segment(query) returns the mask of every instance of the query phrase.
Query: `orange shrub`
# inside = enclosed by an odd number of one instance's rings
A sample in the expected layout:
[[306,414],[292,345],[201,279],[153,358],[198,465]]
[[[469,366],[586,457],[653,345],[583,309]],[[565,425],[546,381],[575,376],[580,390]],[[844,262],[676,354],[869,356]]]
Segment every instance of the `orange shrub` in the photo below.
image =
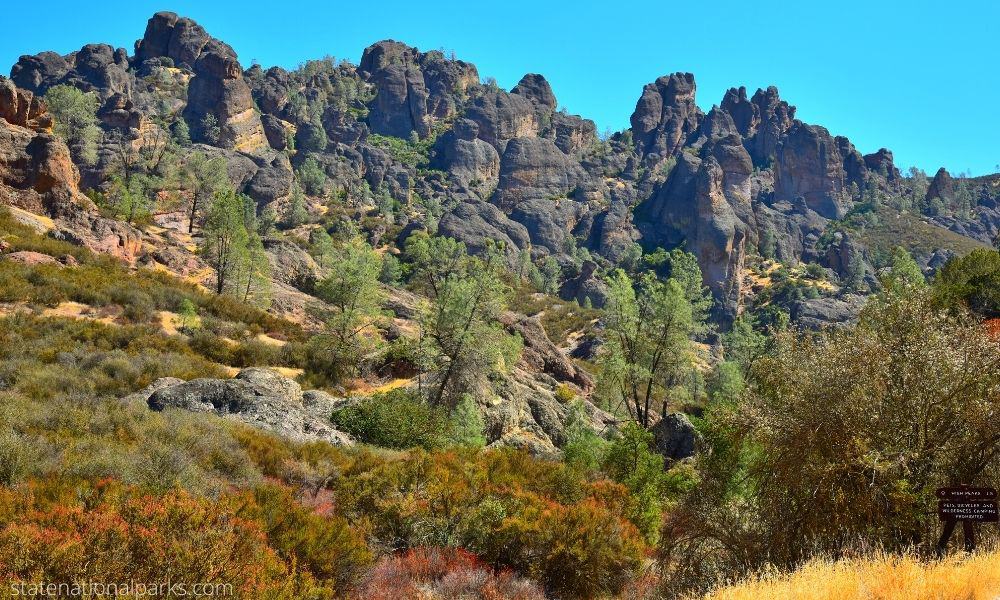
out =
[[377,564],[358,591],[358,598],[365,600],[422,600],[426,598],[462,598],[473,600],[544,600],[544,593],[537,586],[506,571],[496,574],[487,568],[471,553],[458,549],[420,547],[406,552],[385,557]]
[[229,584],[236,597],[301,598],[329,598],[346,593],[370,563],[370,555],[361,536],[354,532],[341,517],[327,518],[315,515],[294,501],[287,489],[269,485],[247,493],[224,496],[216,500],[193,497],[179,490],[160,496],[150,495],[110,480],[76,487],[65,484],[32,484],[16,490],[0,487],[0,580],[27,583],[126,582],[193,584]]

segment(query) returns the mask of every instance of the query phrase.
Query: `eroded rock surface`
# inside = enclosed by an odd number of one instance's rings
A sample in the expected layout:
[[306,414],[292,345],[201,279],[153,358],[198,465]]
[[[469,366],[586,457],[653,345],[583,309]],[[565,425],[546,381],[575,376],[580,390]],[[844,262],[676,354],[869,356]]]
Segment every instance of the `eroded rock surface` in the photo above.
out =
[[336,400],[324,393],[317,391],[304,392],[296,382],[265,368],[246,368],[231,379],[196,379],[185,382],[173,379],[159,380],[134,397],[145,400],[150,409],[157,411],[173,408],[196,412],[212,413],[258,427],[298,441],[322,440],[338,445],[349,445],[353,443],[350,436],[332,427],[330,419]]

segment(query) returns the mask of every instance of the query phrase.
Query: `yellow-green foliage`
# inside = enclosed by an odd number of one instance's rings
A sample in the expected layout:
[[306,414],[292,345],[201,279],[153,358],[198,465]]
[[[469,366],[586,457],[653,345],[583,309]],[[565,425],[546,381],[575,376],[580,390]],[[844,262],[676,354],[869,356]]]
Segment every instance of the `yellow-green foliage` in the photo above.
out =
[[126,318],[133,322],[149,322],[158,310],[179,311],[187,299],[203,314],[224,321],[242,323],[253,333],[267,331],[292,339],[303,338],[301,327],[231,297],[209,294],[196,286],[163,272],[146,269],[131,269],[125,264],[110,257],[96,255],[82,248],[46,237],[14,219],[7,208],[0,208],[0,237],[15,250],[35,251],[54,256],[71,255],[77,259],[79,266],[38,265],[30,266],[8,261],[0,261],[0,302],[24,302],[52,307],[68,300],[99,307],[117,305],[124,309]]

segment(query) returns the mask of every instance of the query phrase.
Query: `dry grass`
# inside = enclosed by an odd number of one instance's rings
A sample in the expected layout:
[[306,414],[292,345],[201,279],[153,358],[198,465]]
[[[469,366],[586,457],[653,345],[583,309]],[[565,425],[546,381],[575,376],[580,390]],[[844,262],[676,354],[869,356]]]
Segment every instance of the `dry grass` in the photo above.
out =
[[976,554],[966,557],[955,556],[939,561],[923,562],[913,556],[878,555],[865,559],[837,561],[813,561],[791,574],[768,575],[737,585],[720,589],[706,596],[704,600],[757,600],[761,599],[816,600],[1000,600],[1000,550]]

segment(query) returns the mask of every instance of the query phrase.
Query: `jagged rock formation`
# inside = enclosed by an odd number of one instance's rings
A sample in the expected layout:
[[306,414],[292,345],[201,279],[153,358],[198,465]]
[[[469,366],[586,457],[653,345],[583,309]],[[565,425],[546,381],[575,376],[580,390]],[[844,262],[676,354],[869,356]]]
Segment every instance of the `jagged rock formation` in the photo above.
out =
[[646,85],[631,117],[633,137],[639,151],[654,162],[676,154],[686,145],[690,137],[698,127],[703,115],[695,103],[696,83],[692,73],[675,73],[668,76],[660,77],[654,82]]
[[414,131],[421,137],[427,137],[436,123],[452,116],[457,112],[458,100],[471,85],[478,84],[479,77],[475,66],[461,61],[449,60],[440,52],[421,53],[416,49],[391,39],[373,44],[364,51],[358,70],[362,77],[374,85],[378,91],[370,107],[369,126],[374,133],[406,138]]
[[695,83],[690,74],[673,74],[647,86],[633,116],[633,133],[637,149],[648,165],[655,165],[673,154],[677,162],[665,180],[654,186],[651,196],[636,209],[637,222],[644,244],[671,247],[683,244],[698,257],[706,283],[720,302],[722,320],[734,315],[745,292],[741,275],[747,254],[756,250],[765,231],[774,238],[776,255],[784,261],[812,260],[818,257],[817,243],[828,221],[844,217],[866,188],[893,189],[901,180],[888,149],[863,157],[845,137],[834,137],[824,128],[794,120],[795,108],[780,99],[776,88],[760,89],[748,100],[745,88],[729,89],[720,104],[703,117],[694,103]]
[[[233,49],[190,20],[165,11],[152,16],[131,58],[125,50],[94,43],[64,57],[50,52],[22,57],[12,69],[13,80],[36,94],[62,83],[96,93],[101,100],[100,121],[104,130],[127,130],[131,140],[145,139],[159,122],[185,118],[199,150],[226,157],[232,182],[260,206],[281,206],[291,189],[292,169],[313,158],[330,180],[329,188],[353,196],[358,189],[384,190],[398,203],[408,205],[414,197],[433,200],[445,210],[433,218],[439,233],[455,237],[479,252],[492,240],[502,241],[511,264],[527,249],[535,259],[554,255],[566,273],[562,296],[601,305],[601,274],[626,256],[634,241],[646,248],[683,246],[696,254],[707,284],[720,303],[722,319],[734,316],[745,296],[743,267],[766,236],[776,258],[786,262],[836,260],[836,253],[819,243],[831,220],[844,216],[868,190],[893,194],[906,185],[886,148],[863,156],[848,139],[795,119],[796,111],[772,86],[749,95],[746,88],[732,87],[706,115],[697,105],[695,75],[681,72],[663,76],[642,88],[631,121],[631,131],[599,141],[592,121],[558,110],[557,96],[544,76],[529,72],[509,91],[481,81],[475,66],[437,51],[424,52],[391,39],[367,47],[358,66],[315,61],[295,71],[255,65],[243,72]],[[982,186],[973,215],[965,219],[934,215],[936,224],[984,242],[997,234],[1000,212],[989,205],[991,193]],[[427,140],[430,156],[405,162],[383,143],[369,143],[369,134]],[[80,165],[86,186],[100,185],[107,171],[106,148],[97,167]],[[400,226],[405,232],[426,226],[426,216],[409,214]],[[936,197],[954,195],[940,173],[928,193]],[[592,267],[573,254],[578,247],[589,251]],[[215,118],[219,131],[204,131],[207,115]],[[827,264],[843,275],[843,265]]]
[[[232,48],[207,34],[203,28],[191,20],[169,12],[159,12],[148,21],[144,37],[136,43],[136,62],[141,63],[162,58],[170,59],[175,66],[181,66],[193,71],[194,75],[189,84],[184,116],[189,124],[194,140],[211,140],[223,147],[252,152],[268,147],[263,126],[255,110],[249,87],[242,77],[242,69]],[[206,117],[210,115],[214,117],[219,129],[218,133],[206,130]]]
[[29,91],[18,88],[8,79],[0,77],[0,203],[54,217],[56,228],[50,233],[55,237],[65,239],[99,252],[104,252],[133,261],[141,249],[141,234],[129,225],[100,216],[90,200],[80,193],[78,186],[79,173],[65,144],[51,133],[52,120],[43,101]]

